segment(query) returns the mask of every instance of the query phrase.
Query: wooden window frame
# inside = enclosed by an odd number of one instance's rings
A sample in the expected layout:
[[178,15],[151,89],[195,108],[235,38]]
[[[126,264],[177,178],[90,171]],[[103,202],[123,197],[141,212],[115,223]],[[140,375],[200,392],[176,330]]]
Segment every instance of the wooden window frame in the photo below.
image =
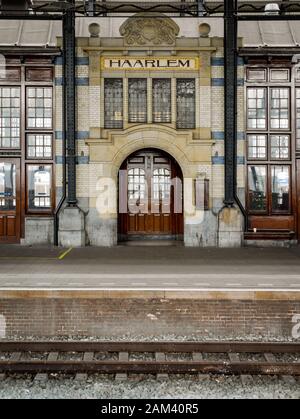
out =
[[[251,85],[246,87],[246,112],[245,116],[246,120],[246,126],[247,132],[253,131],[254,132],[264,132],[268,130],[269,126],[268,122],[268,118],[269,112],[268,113],[269,106],[268,87],[264,85],[257,86],[253,85]],[[248,122],[248,111],[249,111],[248,90],[252,88],[253,89],[263,89],[265,92],[265,108],[264,108],[266,113],[265,120],[265,128],[257,128],[249,127]],[[254,119],[257,121],[257,118]],[[257,100],[257,99],[258,98],[254,99]]]
[[[49,132],[27,132],[25,138],[25,146],[26,152],[25,157],[26,155],[26,160],[33,160],[40,161],[38,160],[46,161],[50,161],[50,163],[53,159],[53,154],[54,156],[53,149],[53,142],[54,144],[53,134],[52,132],[48,133]],[[30,156],[29,158],[28,151],[28,138],[30,135],[37,136],[50,136],[51,138],[51,156],[49,157],[44,157],[46,156],[41,157],[37,156],[36,157]]]
[[[21,146],[22,138],[21,140],[22,134],[22,90],[21,85],[8,84],[0,83],[0,87],[3,88],[15,89],[19,89],[20,94],[19,99],[20,99],[19,116],[19,146],[17,147],[1,147],[0,145],[0,151],[3,152],[7,152],[17,150],[21,150]],[[10,128],[11,130],[11,125]],[[1,82],[1,78],[0,80]]]
[[[54,97],[54,89],[52,84],[52,86],[46,85],[42,84],[44,85],[26,85],[26,98],[25,123],[26,130],[27,132],[32,131],[44,131],[42,132],[48,131],[53,132],[54,116],[53,110],[54,108],[53,104],[54,100],[53,95]],[[52,92],[52,94],[51,98],[52,104],[51,127],[30,127],[28,124],[28,109],[27,99],[28,101],[27,91],[31,88],[35,88],[33,89],[41,88],[43,89],[50,88]],[[33,108],[36,109],[38,108]]]
[[[38,215],[42,214],[46,215],[50,215],[53,213],[53,209],[55,204],[55,195],[54,191],[55,185],[53,173],[54,171],[54,165],[52,162],[46,161],[41,162],[41,160],[37,160],[39,161],[28,162],[25,164],[26,180],[26,213],[29,214],[34,214]],[[51,191],[50,200],[51,206],[50,208],[40,209],[29,208],[29,198],[28,177],[28,167],[30,166],[50,166],[51,168]]]
[[[24,237],[25,231],[25,217],[35,216],[44,217],[53,216],[55,208],[56,195],[55,184],[56,186],[55,177],[56,173],[55,156],[55,95],[54,72],[54,66],[52,58],[40,58],[34,59],[25,57],[22,61],[18,58],[7,59],[9,68],[16,69],[16,74],[19,70],[20,77],[20,81],[5,79],[0,79],[0,87],[19,87],[21,90],[21,110],[20,117],[21,121],[20,128],[20,148],[16,149],[0,149],[2,158],[16,158],[20,159],[20,191],[21,223],[20,237]],[[51,202],[52,206],[49,210],[42,211],[38,210],[28,210],[27,171],[27,164],[38,165],[51,165],[52,169],[52,178],[51,182],[52,192]],[[27,110],[26,87],[48,87],[52,88],[52,125],[51,129],[43,129],[39,128],[27,129]],[[27,158],[27,151],[26,142],[27,134],[51,134],[52,138],[52,155],[51,159],[31,158]],[[28,68],[33,68],[37,70],[51,69],[52,78],[52,82],[48,81],[26,81],[26,72]]]
[[[266,133],[262,133],[252,132],[248,131],[246,137],[246,146],[247,150],[246,154],[247,156],[247,160],[251,161],[264,162],[268,157],[268,136]],[[266,140],[265,145],[266,157],[264,158],[262,157],[250,158],[249,153],[249,136],[260,136],[260,135],[265,137]],[[257,148],[259,147],[254,147]]]
[[[265,82],[255,81],[250,81],[246,77],[245,90],[246,101],[245,106],[246,130],[247,145],[246,186],[246,201],[247,213],[250,215],[262,215],[270,217],[275,216],[289,216],[294,213],[295,179],[295,150],[296,136],[294,133],[294,124],[296,128],[294,120],[296,112],[295,101],[295,96],[296,92],[292,76],[292,69],[286,66],[270,65],[265,67],[267,73]],[[248,166],[266,166],[267,209],[263,211],[250,210],[249,189],[249,173]],[[272,166],[285,166],[289,167],[289,211],[272,210],[272,175],[271,170]],[[249,88],[265,88],[267,93],[266,100],[266,129],[258,129],[248,128],[248,94],[247,92]],[[279,89],[283,88],[289,90],[288,107],[288,128],[271,128],[270,117],[271,89]],[[248,135],[265,135],[267,142],[267,153],[266,158],[249,158]],[[289,140],[289,159],[277,159],[271,157],[271,136],[288,136]],[[289,81],[284,86],[282,81],[271,81],[271,71],[275,69],[289,69],[290,73]],[[262,69],[262,64],[258,65],[249,65],[246,70],[246,76],[249,70],[255,68]]]

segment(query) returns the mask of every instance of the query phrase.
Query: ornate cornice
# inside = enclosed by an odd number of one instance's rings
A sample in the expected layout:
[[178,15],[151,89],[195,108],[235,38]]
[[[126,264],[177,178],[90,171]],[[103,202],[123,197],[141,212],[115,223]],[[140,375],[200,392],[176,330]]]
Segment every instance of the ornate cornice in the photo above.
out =
[[163,46],[175,45],[176,38],[179,34],[180,28],[173,20],[166,16],[159,13],[143,14],[141,13],[129,18],[120,28],[120,33],[122,37],[124,37],[125,44],[129,46],[148,46],[165,45]]

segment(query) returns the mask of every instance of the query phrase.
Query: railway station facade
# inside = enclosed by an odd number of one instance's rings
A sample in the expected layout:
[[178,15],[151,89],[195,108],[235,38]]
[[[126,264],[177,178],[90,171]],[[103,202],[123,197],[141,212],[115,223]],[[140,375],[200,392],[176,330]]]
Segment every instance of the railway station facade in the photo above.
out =
[[103,19],[89,18],[77,20],[76,53],[76,183],[77,206],[69,207],[64,202],[66,185],[65,168],[68,158],[64,153],[63,91],[64,87],[61,27],[55,22],[9,21],[1,23],[0,50],[6,64],[0,79],[0,243],[42,244],[54,242],[57,234],[59,244],[65,246],[112,246],[127,240],[177,240],[194,247],[212,246],[229,247],[255,244],[286,245],[297,243],[299,235],[298,219],[300,128],[300,68],[298,64],[300,33],[296,22],[281,22],[275,27],[271,22],[243,24],[239,32],[237,88],[236,178],[237,204],[229,208],[224,205],[224,42],[221,20],[197,18],[189,19],[171,18],[163,14],[145,15],[141,14],[120,19]]

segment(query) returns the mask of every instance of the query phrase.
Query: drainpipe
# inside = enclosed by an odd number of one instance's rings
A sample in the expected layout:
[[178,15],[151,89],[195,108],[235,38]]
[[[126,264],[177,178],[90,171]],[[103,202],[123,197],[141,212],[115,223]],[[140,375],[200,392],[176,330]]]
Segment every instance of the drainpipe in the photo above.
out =
[[[54,217],[54,245],[58,247],[58,241],[59,219],[59,214],[64,203],[66,199],[66,122],[65,99],[65,83],[63,80],[63,86],[62,109],[63,116],[62,145],[62,164],[63,168],[62,179],[62,196],[55,210]],[[65,66],[65,60],[64,53],[62,57],[63,59],[63,69]],[[65,73],[65,68],[62,72]]]
[[244,229],[247,230],[247,214],[237,194],[237,109],[237,52],[238,30],[238,23],[236,14],[237,8],[237,0],[229,0],[225,2],[224,25],[224,50],[225,72],[225,87],[224,91],[225,97],[225,194],[224,207],[232,207],[236,202],[244,218]]

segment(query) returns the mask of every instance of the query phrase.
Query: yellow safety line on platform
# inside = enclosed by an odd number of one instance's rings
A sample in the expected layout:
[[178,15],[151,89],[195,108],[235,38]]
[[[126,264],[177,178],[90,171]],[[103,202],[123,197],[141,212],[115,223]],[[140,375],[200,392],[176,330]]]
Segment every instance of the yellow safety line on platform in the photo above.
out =
[[10,256],[12,257],[6,256],[8,257],[0,257],[1,260],[20,260],[18,259],[25,260],[35,260],[39,259],[44,260],[57,260],[57,257],[48,258],[44,257],[29,257],[23,256],[25,257],[14,256]]
[[70,248],[61,254],[58,258],[60,260],[64,259],[72,250],[73,249],[72,247]]

